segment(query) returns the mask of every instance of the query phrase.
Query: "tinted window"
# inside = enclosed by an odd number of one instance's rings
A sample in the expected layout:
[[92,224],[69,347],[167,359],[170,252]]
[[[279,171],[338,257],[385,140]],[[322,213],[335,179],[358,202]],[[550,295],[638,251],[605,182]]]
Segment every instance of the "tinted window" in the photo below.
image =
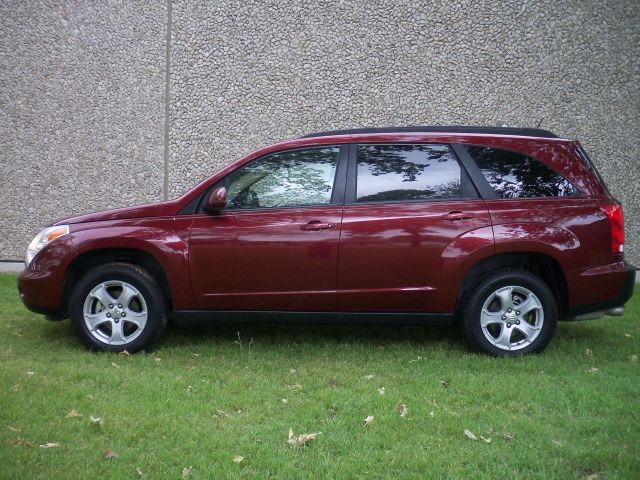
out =
[[487,180],[499,198],[521,198],[567,196],[577,193],[572,184],[563,177],[539,161],[527,155],[507,150],[490,147],[472,146],[467,146],[467,150],[479,167]]
[[227,180],[228,209],[259,208],[267,208],[312,205],[322,205],[330,203],[334,179],[339,157],[340,147],[336,146],[280,152],[266,156],[234,172]]
[[588,167],[596,177],[601,185],[608,195],[610,195],[608,188],[602,176],[589,156],[584,148],[580,147],[576,147],[576,152],[578,155]]
[[357,150],[358,154],[356,202],[379,201],[392,201],[455,198],[462,197],[461,178],[461,170],[459,164],[447,145],[358,145]]

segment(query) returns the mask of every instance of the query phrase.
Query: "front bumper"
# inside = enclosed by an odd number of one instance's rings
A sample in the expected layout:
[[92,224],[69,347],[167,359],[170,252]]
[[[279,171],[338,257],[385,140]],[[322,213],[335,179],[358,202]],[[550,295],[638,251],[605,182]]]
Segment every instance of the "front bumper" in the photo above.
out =
[[70,263],[77,255],[71,241],[70,235],[66,235],[55,240],[41,250],[29,265],[18,277],[18,292],[23,303],[30,311],[55,317],[60,317],[64,315],[62,301],[62,296],[65,274]]

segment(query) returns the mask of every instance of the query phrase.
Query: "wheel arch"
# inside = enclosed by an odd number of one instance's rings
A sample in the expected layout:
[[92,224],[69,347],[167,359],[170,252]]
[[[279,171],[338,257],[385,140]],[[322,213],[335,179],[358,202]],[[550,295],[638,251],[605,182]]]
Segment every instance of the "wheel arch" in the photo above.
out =
[[166,273],[160,261],[152,254],[144,250],[133,248],[124,248],[114,247],[89,250],[78,255],[70,264],[65,273],[62,292],[61,309],[63,317],[67,317],[69,312],[69,299],[74,286],[77,282],[86,272],[99,265],[116,262],[136,265],[146,270],[158,282],[171,308],[172,302],[172,293]]
[[455,317],[458,318],[463,304],[467,295],[478,282],[489,273],[501,268],[517,268],[536,275],[547,284],[556,299],[561,318],[566,315],[568,308],[568,288],[565,273],[559,262],[551,256],[545,253],[526,251],[493,254],[478,261],[469,268],[461,284],[455,306]]

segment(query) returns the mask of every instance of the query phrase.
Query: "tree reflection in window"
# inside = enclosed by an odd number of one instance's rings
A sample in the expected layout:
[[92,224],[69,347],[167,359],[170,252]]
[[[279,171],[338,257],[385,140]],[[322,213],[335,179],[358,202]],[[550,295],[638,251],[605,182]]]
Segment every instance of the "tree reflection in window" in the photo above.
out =
[[357,202],[378,201],[400,201],[429,199],[458,198],[462,196],[460,166],[447,145],[359,145],[358,149]]
[[517,152],[492,147],[474,146],[466,146],[468,151],[499,198],[522,198],[567,196],[574,195],[576,191],[572,184],[561,175],[534,158]]
[[329,204],[339,156],[340,147],[330,147],[294,150],[271,154],[251,163],[232,174],[227,183],[229,209],[258,208],[266,208]]

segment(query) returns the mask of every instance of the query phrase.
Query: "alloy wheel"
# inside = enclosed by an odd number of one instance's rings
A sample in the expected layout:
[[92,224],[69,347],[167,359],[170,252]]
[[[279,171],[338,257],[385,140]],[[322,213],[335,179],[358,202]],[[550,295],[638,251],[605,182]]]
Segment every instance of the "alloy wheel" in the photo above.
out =
[[528,289],[521,286],[505,286],[495,291],[487,297],[482,307],[480,318],[481,328],[485,337],[491,344],[500,349],[510,351],[515,351],[528,347],[539,335],[544,323],[544,310],[542,304],[536,295]]
[[99,341],[108,345],[119,346],[127,344],[138,338],[143,331],[147,322],[148,312],[146,301],[138,289],[129,283],[118,280],[111,280],[102,282],[94,287],[85,298],[83,309],[84,322],[91,335]]

